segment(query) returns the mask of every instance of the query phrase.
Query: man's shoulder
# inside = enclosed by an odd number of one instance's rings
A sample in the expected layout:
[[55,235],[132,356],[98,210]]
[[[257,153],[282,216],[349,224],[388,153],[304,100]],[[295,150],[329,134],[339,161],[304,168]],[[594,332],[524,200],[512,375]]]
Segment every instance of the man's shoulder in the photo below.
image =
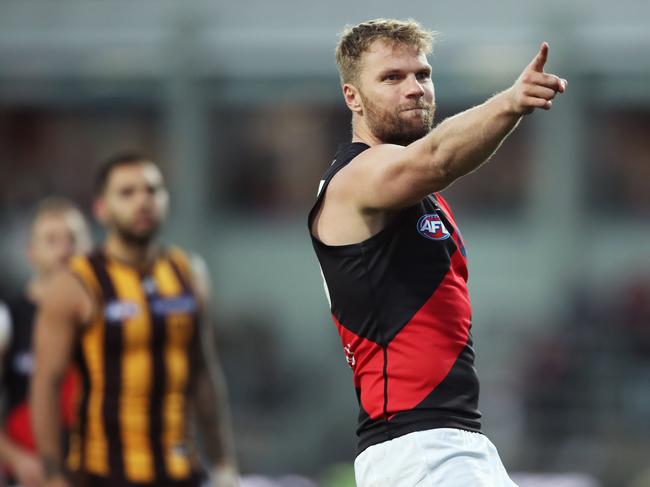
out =
[[169,245],[166,249],[163,255],[167,257],[172,263],[178,267],[182,274],[189,278],[194,274],[196,265],[197,266],[205,265],[205,261],[199,254],[176,245]]
[[172,259],[181,259],[185,261],[189,261],[192,254],[192,252],[178,245],[174,244],[166,245],[165,249],[162,254]]
[[79,275],[70,268],[64,268],[57,271],[48,278],[45,284],[46,288],[45,299],[51,298],[53,296],[58,299],[63,296],[69,296],[72,298],[78,295],[77,290],[84,294],[85,294],[86,283],[81,280]]
[[336,179],[332,176],[331,180],[338,179],[338,184],[349,184],[353,187],[358,188],[360,183],[362,183],[374,174],[380,173],[389,166],[390,162],[399,161],[405,150],[404,146],[392,144],[379,144],[371,146],[364,144],[365,149],[349,152],[336,169]]
[[363,148],[345,154],[342,159],[337,159],[324,178],[330,193],[337,194],[336,199],[345,199],[346,195],[356,195],[364,185],[365,181],[375,179],[377,174],[382,172],[389,162],[397,160],[406,147],[392,144],[379,144],[371,146],[359,143]]
[[177,266],[179,271],[202,300],[207,300],[209,296],[211,287],[211,280],[209,276],[209,270],[205,259],[198,253],[184,249],[178,246],[172,245],[167,248],[166,254],[173,264]]
[[60,316],[70,317],[71,321],[76,325],[84,325],[88,323],[101,297],[83,277],[69,269],[61,269],[48,278],[42,300],[39,300],[39,310],[49,313],[54,313]]
[[371,145],[356,142],[351,144],[349,149],[342,155],[347,158],[349,163],[359,164],[359,161],[373,160],[378,158],[383,159],[392,157],[397,155],[404,151],[405,147],[400,145],[384,143],[380,144]]

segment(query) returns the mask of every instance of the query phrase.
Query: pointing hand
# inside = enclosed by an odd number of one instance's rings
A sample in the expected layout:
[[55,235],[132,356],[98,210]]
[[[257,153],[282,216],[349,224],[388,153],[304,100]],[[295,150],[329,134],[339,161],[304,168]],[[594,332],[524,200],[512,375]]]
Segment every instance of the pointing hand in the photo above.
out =
[[521,74],[509,91],[511,96],[512,108],[516,113],[522,115],[531,113],[535,108],[550,109],[552,105],[552,101],[555,97],[557,93],[564,93],[567,86],[567,81],[555,75],[544,72],[544,67],[548,58],[549,48],[548,43],[543,42],[540,47],[539,51],[534,58]]

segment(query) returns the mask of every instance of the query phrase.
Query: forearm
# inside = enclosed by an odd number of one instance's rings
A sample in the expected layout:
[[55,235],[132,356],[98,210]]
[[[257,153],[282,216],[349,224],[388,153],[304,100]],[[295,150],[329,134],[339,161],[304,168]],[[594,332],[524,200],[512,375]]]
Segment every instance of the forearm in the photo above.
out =
[[16,462],[17,457],[25,452],[23,448],[10,439],[8,435],[4,431],[0,431],[0,463],[7,465],[12,465]]
[[0,462],[8,467],[16,485],[22,485],[26,487],[43,486],[43,470],[40,461],[32,451],[24,448],[18,443],[14,441],[3,431],[0,434]]
[[231,417],[228,405],[225,381],[220,370],[214,370],[209,374],[205,373],[198,379],[195,398],[195,417],[197,428],[200,434],[202,450],[211,470],[226,467],[236,468],[234,445]]
[[426,158],[430,170],[436,174],[441,174],[448,185],[458,178],[473,171],[489,159],[508,135],[517,125],[522,116],[512,109],[511,93],[509,89],[494,96],[482,104],[467,110],[445,120],[428,135],[412,145],[421,144],[418,150],[423,150],[430,156]]
[[230,412],[228,404],[226,381],[217,357],[216,349],[215,330],[209,317],[210,282],[205,264],[200,257],[194,256],[192,263],[192,281],[201,305],[197,346],[193,352],[197,354],[198,359],[190,400],[194,416],[194,425],[198,434],[198,439],[210,478],[210,485],[221,487],[237,487],[239,484]]
[[59,390],[59,380],[51,377],[43,377],[37,372],[32,379],[31,397],[32,426],[38,453],[42,459],[48,474],[55,474],[63,470],[63,463],[61,447],[60,419]]

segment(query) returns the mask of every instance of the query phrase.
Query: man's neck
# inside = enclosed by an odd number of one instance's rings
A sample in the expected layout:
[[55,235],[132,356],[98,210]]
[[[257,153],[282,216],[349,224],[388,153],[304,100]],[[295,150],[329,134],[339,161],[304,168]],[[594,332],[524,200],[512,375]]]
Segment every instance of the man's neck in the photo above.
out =
[[104,243],[103,248],[108,257],[112,258],[127,265],[135,267],[139,269],[144,269],[148,268],[152,265],[159,250],[158,246],[154,241],[147,244],[142,244],[127,242],[115,234],[109,234]]
[[352,118],[352,142],[361,142],[371,147],[377,145],[384,143],[375,137],[372,132],[368,127],[363,118],[355,114],[354,114]]

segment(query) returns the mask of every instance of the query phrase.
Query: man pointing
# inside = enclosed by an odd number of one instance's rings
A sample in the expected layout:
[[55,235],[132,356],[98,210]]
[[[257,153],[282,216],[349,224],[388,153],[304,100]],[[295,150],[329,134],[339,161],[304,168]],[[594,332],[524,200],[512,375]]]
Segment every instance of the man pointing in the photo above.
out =
[[344,99],[352,114],[352,142],[340,147],[334,161],[322,180],[318,198],[309,216],[309,228],[330,301],[333,320],[339,332],[347,361],[352,368],[359,405],[359,454],[354,464],[358,487],[462,486],[485,487],[513,486],[492,443],[482,433],[478,407],[479,386],[474,364],[466,248],[450,208],[438,192],[487,161],[523,117],[538,108],[549,110],[556,95],[565,92],[567,81],[543,71],[550,49],[546,42],[512,86],[484,103],[448,119],[433,128],[435,96],[427,55],[431,52],[433,35],[415,22],[379,19],[350,27],[341,35],[336,54]]

